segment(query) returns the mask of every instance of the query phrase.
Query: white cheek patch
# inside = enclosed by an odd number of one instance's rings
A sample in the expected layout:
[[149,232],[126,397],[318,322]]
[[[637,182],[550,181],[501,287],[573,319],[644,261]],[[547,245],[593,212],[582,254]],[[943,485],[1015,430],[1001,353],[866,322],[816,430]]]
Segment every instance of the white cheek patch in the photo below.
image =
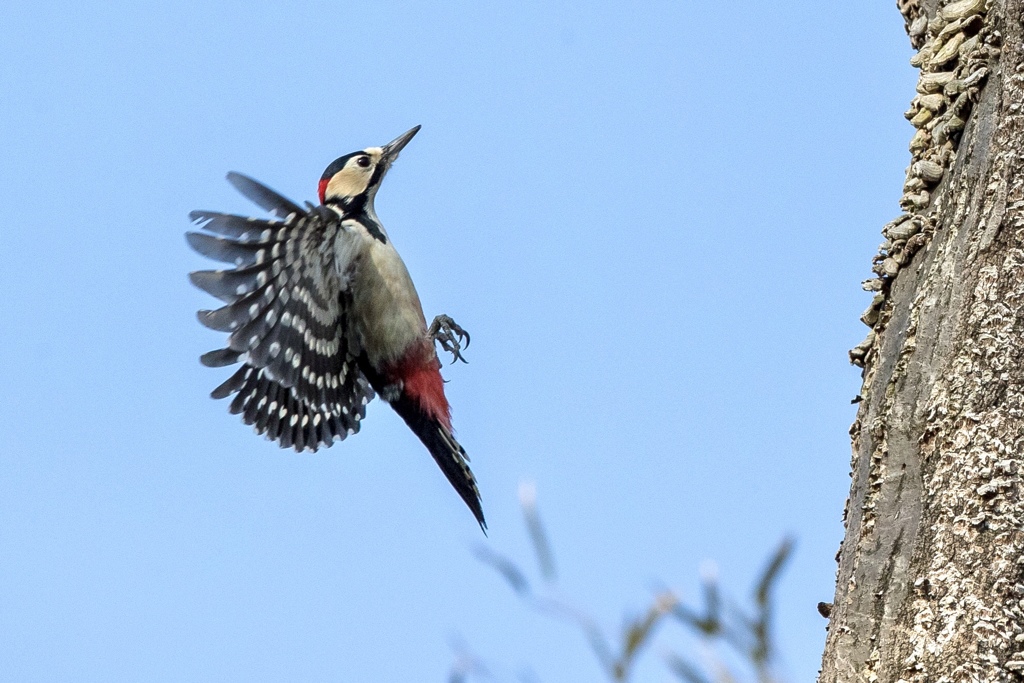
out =
[[332,177],[327,186],[326,196],[345,197],[356,196],[363,193],[367,188],[370,177],[369,169],[347,166]]

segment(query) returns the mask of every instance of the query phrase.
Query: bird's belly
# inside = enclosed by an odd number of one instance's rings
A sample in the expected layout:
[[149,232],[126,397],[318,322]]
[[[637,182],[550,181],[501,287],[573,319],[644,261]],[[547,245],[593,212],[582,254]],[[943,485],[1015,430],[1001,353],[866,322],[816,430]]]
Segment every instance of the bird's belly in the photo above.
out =
[[414,342],[424,339],[426,332],[426,324],[419,298],[410,276],[403,262],[391,245],[377,243],[371,245],[364,256],[356,277],[360,281],[352,289],[354,297],[353,304],[359,314],[357,318],[360,322],[360,334],[369,362],[377,368],[399,360]]

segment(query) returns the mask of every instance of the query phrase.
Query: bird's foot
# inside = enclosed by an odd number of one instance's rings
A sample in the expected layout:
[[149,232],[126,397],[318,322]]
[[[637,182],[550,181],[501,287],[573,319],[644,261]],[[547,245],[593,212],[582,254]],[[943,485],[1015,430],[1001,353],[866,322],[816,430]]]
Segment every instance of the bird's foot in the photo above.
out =
[[468,348],[470,341],[470,335],[449,316],[443,314],[435,317],[428,330],[428,335],[441,345],[442,349],[453,354],[453,363],[457,360],[461,360],[465,363],[467,362],[460,352],[463,347],[462,342]]

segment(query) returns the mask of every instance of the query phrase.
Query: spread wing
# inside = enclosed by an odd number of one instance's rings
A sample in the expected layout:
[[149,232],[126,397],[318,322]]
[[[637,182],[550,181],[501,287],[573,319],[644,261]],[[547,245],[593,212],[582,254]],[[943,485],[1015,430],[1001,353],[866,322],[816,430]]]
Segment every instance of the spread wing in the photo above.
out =
[[235,395],[229,410],[283,447],[318,449],[320,444],[329,445],[357,431],[374,392],[356,364],[358,352],[348,339],[346,319],[350,301],[335,260],[335,241],[342,229],[340,221],[329,212],[313,209],[307,211],[263,185],[237,173],[227,177],[237,189],[278,218],[259,219],[207,211],[193,211],[189,218],[206,232],[187,232],[187,241],[198,253],[234,266],[229,269],[191,272],[191,283],[227,304],[219,309],[198,311],[199,322],[212,329],[229,333],[227,347],[202,355],[201,363],[214,368],[241,362],[241,367],[210,394],[216,399]]

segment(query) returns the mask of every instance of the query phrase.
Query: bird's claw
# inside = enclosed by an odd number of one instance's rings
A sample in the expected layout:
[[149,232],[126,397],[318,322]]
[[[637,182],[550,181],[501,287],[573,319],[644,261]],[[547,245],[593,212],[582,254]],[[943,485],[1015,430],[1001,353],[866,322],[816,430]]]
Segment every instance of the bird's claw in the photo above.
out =
[[442,349],[453,354],[452,364],[459,360],[465,363],[469,362],[461,355],[461,348],[470,346],[470,335],[449,316],[443,314],[435,317],[428,330],[428,335],[441,345]]

